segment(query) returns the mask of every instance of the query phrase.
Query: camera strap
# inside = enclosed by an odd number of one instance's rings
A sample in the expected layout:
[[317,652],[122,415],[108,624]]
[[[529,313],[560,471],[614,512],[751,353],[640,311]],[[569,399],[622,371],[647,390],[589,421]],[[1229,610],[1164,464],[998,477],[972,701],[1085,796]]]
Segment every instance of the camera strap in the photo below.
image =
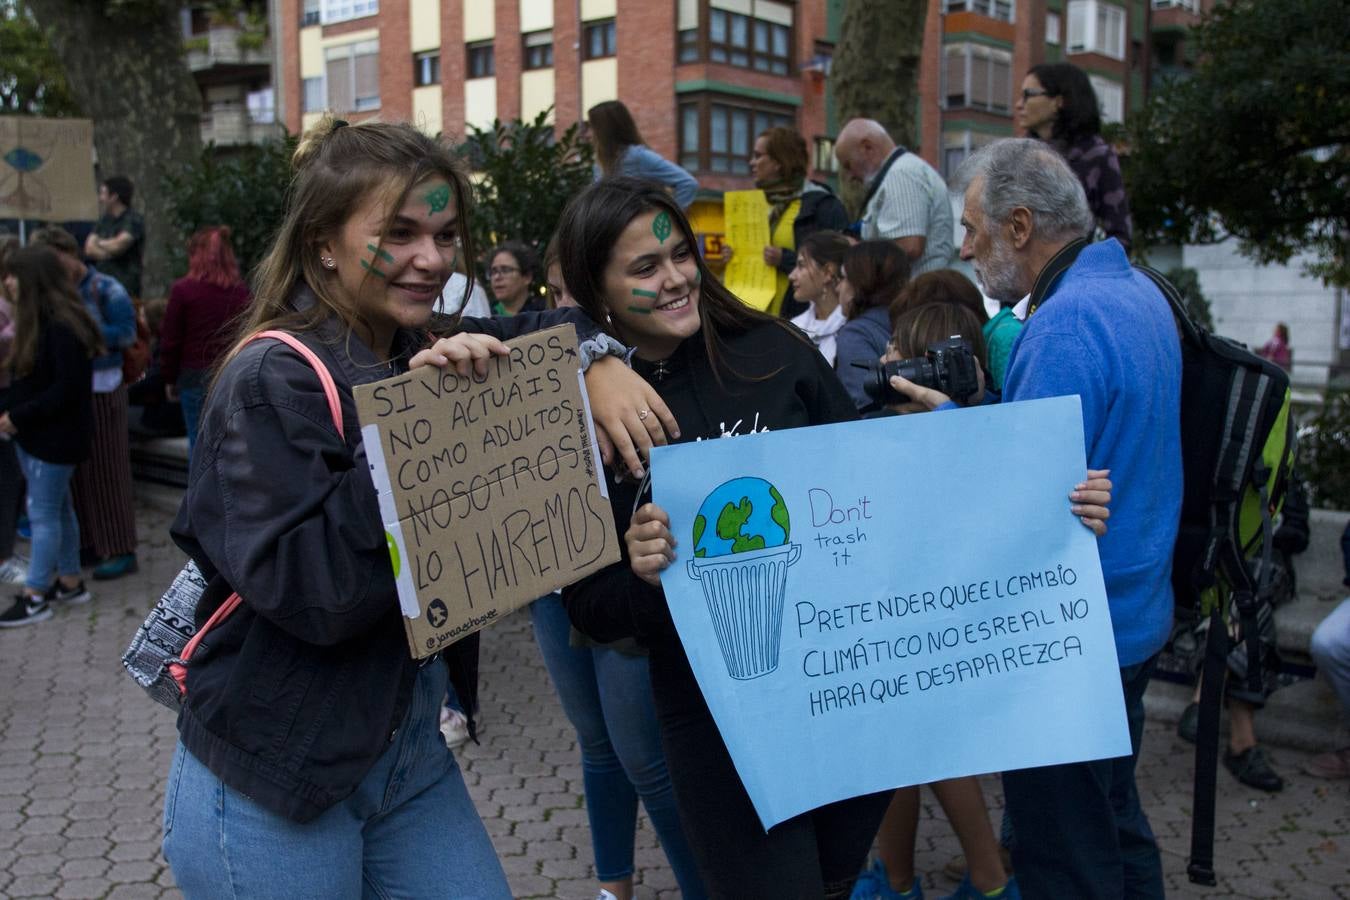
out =
[[1072,266],[1081,252],[1090,243],[1085,237],[1073,241],[1066,245],[1050,259],[1039,274],[1031,292],[1027,312],[1027,319],[1031,316],[1047,298],[1065,271]]

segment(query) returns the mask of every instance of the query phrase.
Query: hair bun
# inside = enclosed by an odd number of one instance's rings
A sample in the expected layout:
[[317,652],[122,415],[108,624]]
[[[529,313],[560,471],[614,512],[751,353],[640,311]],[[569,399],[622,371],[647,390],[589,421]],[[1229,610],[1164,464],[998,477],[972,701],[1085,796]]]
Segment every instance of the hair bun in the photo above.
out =
[[326,113],[314,127],[304,132],[292,156],[291,162],[293,170],[297,172],[303,169],[318,155],[321,148],[336,131],[349,124],[346,120],[340,119]]

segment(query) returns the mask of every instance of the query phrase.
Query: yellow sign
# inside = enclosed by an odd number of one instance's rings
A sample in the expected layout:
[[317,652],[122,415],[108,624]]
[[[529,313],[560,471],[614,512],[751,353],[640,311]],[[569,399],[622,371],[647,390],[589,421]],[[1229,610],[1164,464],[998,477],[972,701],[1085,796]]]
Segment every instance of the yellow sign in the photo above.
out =
[[54,119],[14,116],[0,119],[0,217],[49,221],[92,220],[98,216],[93,160],[93,128],[90,119]]
[[730,291],[747,305],[762,311],[767,310],[773,299],[776,288],[776,271],[763,260],[763,249],[771,243],[768,221],[770,207],[762,190],[730,191],[724,193],[725,243],[732,248],[733,254],[722,279]]

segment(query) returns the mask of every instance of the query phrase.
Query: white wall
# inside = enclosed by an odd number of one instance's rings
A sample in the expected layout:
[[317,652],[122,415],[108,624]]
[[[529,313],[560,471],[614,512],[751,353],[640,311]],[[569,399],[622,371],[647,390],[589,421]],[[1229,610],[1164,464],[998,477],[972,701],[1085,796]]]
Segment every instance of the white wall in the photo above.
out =
[[1260,266],[1240,255],[1234,241],[1216,245],[1183,247],[1182,264],[1198,271],[1201,289],[1211,306],[1216,332],[1256,348],[1267,342],[1277,321],[1288,324],[1294,360],[1294,381],[1304,384],[1326,384],[1329,366],[1337,360],[1339,312],[1337,292],[1302,273],[1303,260],[1296,258],[1287,266]]

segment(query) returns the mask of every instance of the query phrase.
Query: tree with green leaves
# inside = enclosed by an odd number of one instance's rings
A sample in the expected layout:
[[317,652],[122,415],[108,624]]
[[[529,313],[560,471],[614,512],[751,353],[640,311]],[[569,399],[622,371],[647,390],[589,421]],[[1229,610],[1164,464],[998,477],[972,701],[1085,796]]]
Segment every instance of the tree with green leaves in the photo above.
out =
[[102,175],[120,174],[131,178],[147,230],[144,265],[144,290],[147,295],[164,291],[169,283],[168,239],[171,233],[166,178],[193,165],[200,150],[201,103],[199,90],[184,59],[179,0],[24,0],[63,66],[72,96],[85,115],[93,120],[95,146]]
[[1166,82],[1129,126],[1131,150],[1126,175],[1137,240],[1147,243],[1211,243],[1235,237],[1243,253],[1261,263],[1283,263],[1305,251],[1314,257],[1307,271],[1335,285],[1350,285],[1350,79],[1350,0],[1237,0],[1217,6],[1192,33],[1199,57],[1191,77]]
[[238,148],[228,156],[223,156],[208,148],[202,150],[194,163],[166,179],[172,240],[168,243],[171,276],[180,276],[186,272],[186,242],[194,232],[205,226],[226,225],[231,228],[233,245],[242,273],[249,274],[266,253],[284,216],[286,195],[293,174],[290,161],[296,145],[294,138]]
[[70,92],[61,63],[52,50],[47,36],[21,0],[0,0],[0,114],[54,117],[79,116],[79,108]]
[[558,136],[544,111],[529,122],[518,120],[507,122],[495,121],[490,129],[470,128],[470,133],[458,150],[475,174],[474,183],[475,209],[470,218],[472,237],[477,252],[481,253],[502,240],[520,240],[542,251],[550,237],[568,200],[593,180],[593,147],[582,138],[577,123]]

